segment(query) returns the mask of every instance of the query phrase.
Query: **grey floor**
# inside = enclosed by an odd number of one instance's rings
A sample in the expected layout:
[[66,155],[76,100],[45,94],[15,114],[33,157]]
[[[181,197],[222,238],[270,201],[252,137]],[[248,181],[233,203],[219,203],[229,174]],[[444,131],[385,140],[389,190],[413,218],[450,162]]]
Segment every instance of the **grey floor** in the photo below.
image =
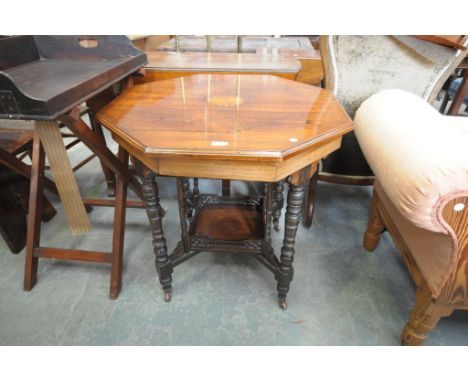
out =
[[[365,230],[371,189],[319,183],[314,225],[310,230],[300,227],[297,237],[294,278],[288,298],[288,311],[282,311],[277,306],[275,281],[271,273],[250,256],[210,253],[201,254],[176,268],[173,277],[174,296],[172,302],[165,304],[156,276],[148,223],[144,210],[127,210],[127,216],[122,293],[116,301],[108,300],[109,266],[49,260],[40,260],[38,282],[31,292],[22,291],[24,252],[13,256],[0,239],[0,345],[399,345],[399,335],[413,304],[414,286],[387,233],[374,253],[366,253],[362,247],[362,237]],[[97,208],[89,215],[93,230],[85,236],[71,237],[59,200],[51,198],[60,213],[42,228],[42,245],[99,250],[110,250],[112,234],[113,210],[109,208]],[[468,313],[456,312],[449,318],[444,318],[430,335],[426,345],[468,345]],[[180,238],[174,179],[160,179],[162,203],[167,212],[163,223],[170,250]],[[77,172],[77,176],[83,195],[102,196],[105,190],[99,164],[95,160]],[[254,186],[234,181],[234,193],[257,192]],[[220,192],[220,182],[202,181],[202,191]],[[72,162],[85,155],[86,150],[80,144],[71,154]],[[274,243],[278,254],[283,233],[274,233]]]

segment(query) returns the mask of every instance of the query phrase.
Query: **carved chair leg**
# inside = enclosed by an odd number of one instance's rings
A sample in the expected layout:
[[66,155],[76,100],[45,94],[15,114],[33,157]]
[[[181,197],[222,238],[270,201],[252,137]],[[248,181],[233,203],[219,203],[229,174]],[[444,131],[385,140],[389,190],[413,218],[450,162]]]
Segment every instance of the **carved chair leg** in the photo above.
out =
[[381,233],[385,230],[385,226],[379,214],[378,208],[380,201],[375,189],[374,189],[371,201],[370,211],[367,229],[364,236],[363,245],[366,250],[371,252],[376,248],[379,242]]
[[290,283],[293,277],[293,264],[295,250],[294,249],[296,233],[301,219],[304,199],[304,183],[294,183],[290,181],[287,199],[287,203],[285,219],[285,232],[283,244],[281,249],[280,264],[280,269],[276,273],[275,277],[278,282],[277,287],[280,308],[284,310],[287,308],[286,297],[289,290]]
[[318,169],[314,174],[310,180],[309,185],[309,189],[306,207],[306,214],[305,221],[304,223],[305,227],[310,228],[312,224],[316,197],[316,193],[318,178]]
[[143,166],[142,165],[143,195],[146,209],[152,232],[153,241],[152,242],[155,255],[155,262],[157,271],[159,276],[159,280],[164,290],[164,300],[167,302],[171,300],[172,296],[172,275],[173,267],[171,259],[168,254],[162,224],[162,210],[160,203],[157,184],[155,178],[155,174]]
[[279,232],[280,228],[279,224],[279,220],[281,216],[281,212],[284,205],[284,193],[283,195],[284,187],[284,181],[280,181],[275,184],[275,188],[273,192],[274,203],[273,210],[273,226],[275,230],[275,231]]
[[438,305],[433,301],[430,291],[425,287],[417,291],[416,298],[416,304],[412,312],[408,321],[404,327],[401,334],[401,345],[421,345],[426,339],[431,330],[435,327],[441,317],[447,316],[451,314],[453,310],[452,308],[446,306]]

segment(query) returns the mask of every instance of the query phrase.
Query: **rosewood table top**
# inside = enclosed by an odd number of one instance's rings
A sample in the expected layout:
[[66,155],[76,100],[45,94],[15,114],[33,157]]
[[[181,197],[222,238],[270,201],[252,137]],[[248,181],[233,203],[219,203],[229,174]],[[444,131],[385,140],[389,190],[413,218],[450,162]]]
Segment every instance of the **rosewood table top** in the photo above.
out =
[[204,177],[208,178],[268,181],[276,181],[322,158],[339,147],[342,135],[352,130],[352,121],[330,91],[268,75],[238,75],[217,74],[213,75],[200,75],[135,85],[103,109],[96,117],[110,130],[117,141],[152,170],[163,175]]

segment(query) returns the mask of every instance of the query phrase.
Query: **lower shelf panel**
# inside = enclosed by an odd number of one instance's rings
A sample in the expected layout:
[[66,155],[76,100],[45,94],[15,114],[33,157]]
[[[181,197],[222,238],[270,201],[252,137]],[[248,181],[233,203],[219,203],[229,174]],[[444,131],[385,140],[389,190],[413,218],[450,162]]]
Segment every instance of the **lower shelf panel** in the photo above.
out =
[[194,250],[240,251],[253,252],[261,252],[264,241],[264,215],[261,203],[257,204],[240,203],[238,204],[224,204],[221,199],[219,204],[212,203],[208,205],[200,205],[196,210],[189,229],[190,247]]

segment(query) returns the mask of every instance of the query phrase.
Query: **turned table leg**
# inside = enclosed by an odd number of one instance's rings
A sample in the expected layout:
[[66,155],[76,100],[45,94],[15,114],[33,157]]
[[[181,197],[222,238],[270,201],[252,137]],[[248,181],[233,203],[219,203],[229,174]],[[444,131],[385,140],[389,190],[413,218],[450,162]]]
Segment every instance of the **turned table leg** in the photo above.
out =
[[294,249],[296,235],[303,209],[304,193],[304,187],[306,183],[310,178],[310,166],[294,174],[288,179],[289,187],[288,191],[286,212],[285,219],[285,231],[283,245],[281,249],[280,264],[279,270],[276,273],[277,286],[279,305],[284,311],[287,308],[286,297],[289,290],[290,283],[293,277],[293,263],[295,250]]
[[280,181],[275,184],[275,186],[273,194],[274,201],[273,220],[273,226],[275,230],[275,231],[279,232],[280,228],[279,224],[279,220],[281,216],[281,212],[284,205],[284,198],[283,194],[284,188],[284,181]]
[[142,168],[143,191],[143,195],[147,213],[151,228],[153,241],[152,242],[155,255],[155,262],[157,271],[159,276],[159,280],[164,290],[164,300],[167,302],[171,300],[172,294],[172,275],[173,267],[171,259],[168,254],[162,224],[162,207],[161,209],[155,174],[146,168]]

